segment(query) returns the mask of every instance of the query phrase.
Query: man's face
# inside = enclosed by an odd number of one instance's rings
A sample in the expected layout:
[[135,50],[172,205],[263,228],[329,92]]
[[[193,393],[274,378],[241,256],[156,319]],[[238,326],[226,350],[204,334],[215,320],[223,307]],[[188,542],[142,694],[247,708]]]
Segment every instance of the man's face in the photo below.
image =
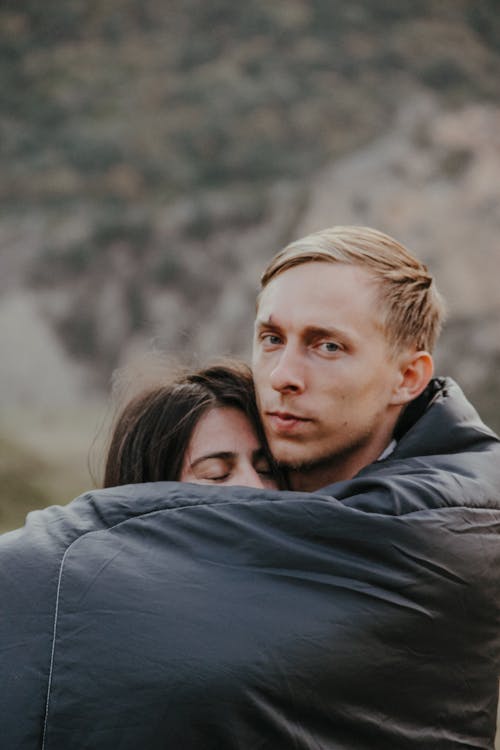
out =
[[262,292],[258,307],[253,350],[253,368],[259,406],[270,448],[278,461],[310,476],[313,484],[291,480],[296,488],[313,489],[328,482],[351,477],[361,468],[377,458],[390,441],[401,405],[394,394],[401,381],[401,369],[380,326],[376,294],[376,283],[370,272],[359,266],[319,261],[296,266],[277,275]]

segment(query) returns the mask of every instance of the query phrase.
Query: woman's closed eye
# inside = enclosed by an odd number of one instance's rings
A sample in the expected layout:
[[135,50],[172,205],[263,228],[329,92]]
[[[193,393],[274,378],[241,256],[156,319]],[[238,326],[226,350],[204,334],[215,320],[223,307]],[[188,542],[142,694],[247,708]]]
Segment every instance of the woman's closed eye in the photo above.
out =
[[225,458],[217,457],[208,457],[194,463],[191,467],[194,476],[198,481],[215,482],[223,482],[230,476],[232,467],[231,461]]
[[260,451],[256,458],[254,458],[253,465],[256,472],[264,477],[268,477],[273,476],[273,472],[269,461],[267,457],[262,453]]

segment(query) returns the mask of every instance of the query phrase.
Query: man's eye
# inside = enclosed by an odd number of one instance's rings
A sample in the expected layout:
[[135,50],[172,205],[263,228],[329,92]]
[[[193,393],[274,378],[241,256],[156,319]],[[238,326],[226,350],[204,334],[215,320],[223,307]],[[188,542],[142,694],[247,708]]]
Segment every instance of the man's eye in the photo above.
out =
[[325,352],[328,353],[334,353],[340,350],[340,346],[336,343],[332,341],[328,341],[320,344],[320,349]]
[[276,346],[280,344],[281,340],[279,336],[275,334],[264,334],[261,336],[261,340],[264,345],[271,346]]

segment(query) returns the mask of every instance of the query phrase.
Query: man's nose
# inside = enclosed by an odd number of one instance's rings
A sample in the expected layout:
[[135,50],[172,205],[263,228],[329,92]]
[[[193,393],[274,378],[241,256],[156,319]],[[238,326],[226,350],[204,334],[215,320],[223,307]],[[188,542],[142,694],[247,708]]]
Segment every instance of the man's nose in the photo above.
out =
[[304,388],[304,373],[300,353],[290,346],[285,346],[278,355],[278,359],[275,363],[270,375],[270,382],[273,389],[280,392],[301,392]]

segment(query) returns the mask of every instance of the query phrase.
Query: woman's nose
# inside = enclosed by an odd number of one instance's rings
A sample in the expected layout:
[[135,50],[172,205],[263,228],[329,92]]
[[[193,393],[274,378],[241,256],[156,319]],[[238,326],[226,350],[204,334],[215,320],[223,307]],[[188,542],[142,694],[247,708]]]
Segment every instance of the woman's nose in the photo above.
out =
[[234,470],[230,479],[227,483],[229,485],[236,485],[250,487],[261,488],[265,487],[262,477],[255,469],[251,462],[243,461]]

